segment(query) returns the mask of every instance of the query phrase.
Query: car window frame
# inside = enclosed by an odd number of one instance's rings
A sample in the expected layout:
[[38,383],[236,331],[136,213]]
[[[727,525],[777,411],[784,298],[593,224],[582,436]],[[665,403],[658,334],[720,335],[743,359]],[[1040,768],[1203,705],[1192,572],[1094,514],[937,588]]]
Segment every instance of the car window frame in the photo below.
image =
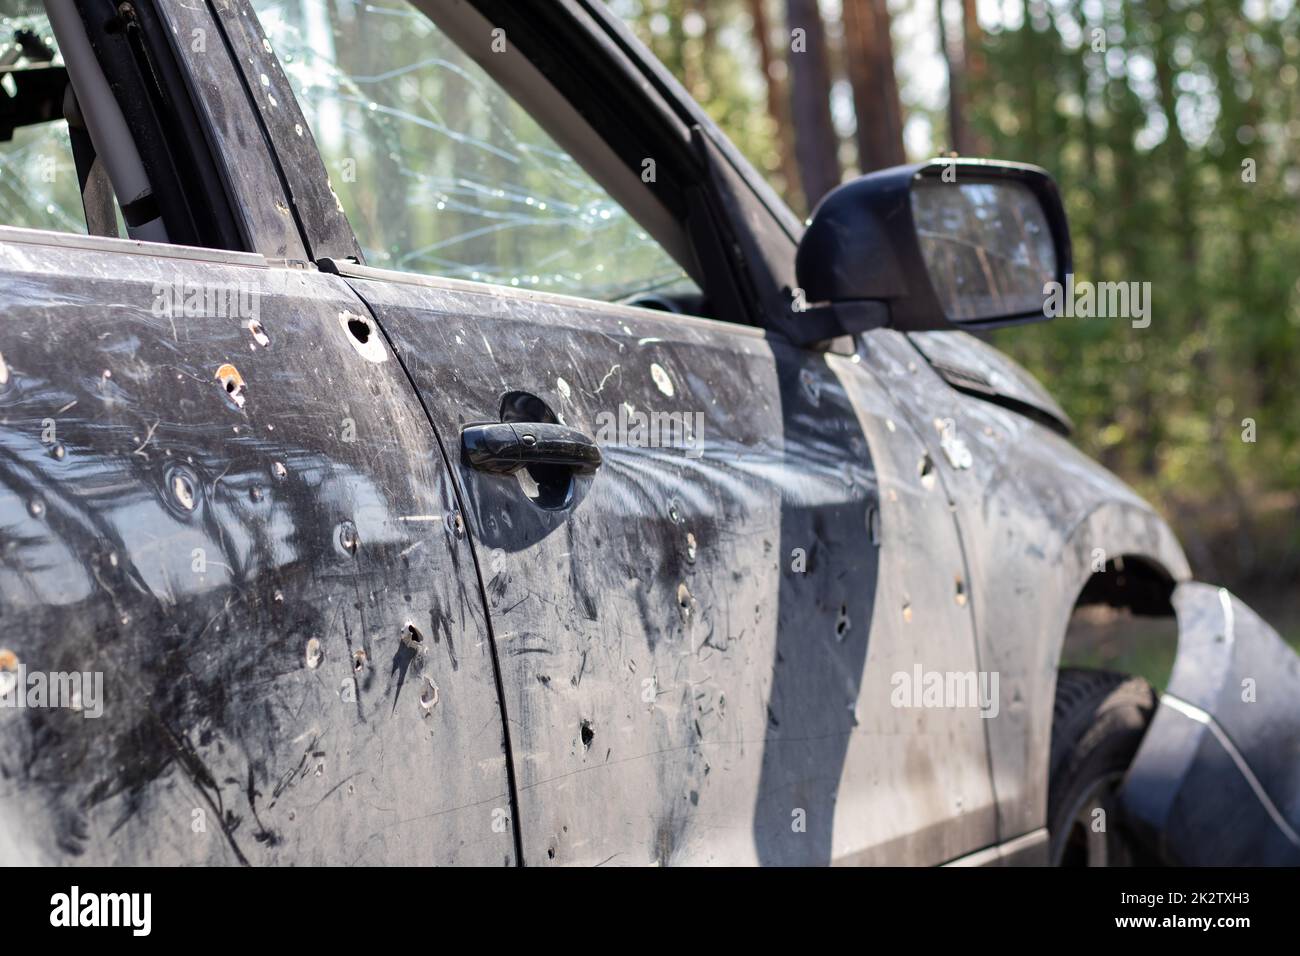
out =
[[[216,98],[204,103],[214,154],[226,169],[239,205],[266,204],[266,195],[283,195],[306,261],[328,268],[334,263],[366,264],[354,231],[330,185],[325,163],[295,95],[249,0],[227,0],[216,14],[230,57],[199,56],[178,43],[177,52],[200,96]],[[670,206],[689,239],[709,311],[705,317],[733,324],[776,328],[780,316],[771,314],[772,294],[756,294],[753,279],[771,272],[744,258],[757,246],[743,237],[756,217],[769,220],[757,227],[767,232],[775,222],[759,204],[738,208],[718,193],[716,178],[699,146],[699,127],[640,79],[639,69],[597,21],[584,16],[558,40],[567,57],[588,64],[600,61],[623,77],[614,99],[601,105],[585,97],[595,81],[590,75],[577,86],[558,89],[568,105],[583,117],[603,117],[611,108],[628,110],[626,96],[633,96],[638,120],[662,146],[656,187],[660,196],[673,196]],[[255,116],[263,135],[258,144],[275,176],[260,171],[256,177],[242,176],[226,150],[235,146],[232,130],[219,128],[218,121],[235,108]],[[172,24],[172,32],[182,37],[208,13],[169,4],[163,14]],[[252,249],[272,258],[286,258],[261,235],[252,236]],[[593,126],[591,133],[630,166],[628,156]],[[518,9],[533,13],[553,6],[525,4]],[[483,283],[507,296],[520,289]],[[484,0],[471,0],[465,5],[481,11]],[[242,91],[243,105],[235,102],[234,88]],[[555,135],[544,120],[538,118],[548,135]],[[580,301],[598,303],[602,300],[573,296]],[[516,22],[514,35],[528,33]],[[787,256],[792,271],[793,243]]]

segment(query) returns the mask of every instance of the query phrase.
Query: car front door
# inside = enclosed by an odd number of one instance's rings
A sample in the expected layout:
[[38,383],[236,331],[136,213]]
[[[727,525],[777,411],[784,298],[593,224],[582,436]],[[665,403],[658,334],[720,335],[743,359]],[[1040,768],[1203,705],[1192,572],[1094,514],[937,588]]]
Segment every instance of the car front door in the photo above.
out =
[[929,482],[925,453],[854,360],[795,349],[738,326],[620,306],[464,287],[353,267],[349,280],[391,337],[445,441],[482,422],[561,423],[598,441],[604,461],[590,478],[544,465],[506,477],[478,470],[465,457],[457,464],[497,647],[518,789],[523,858],[528,862],[788,863],[902,859],[939,862],[993,840],[983,727],[974,711],[893,705],[893,674],[975,669],[959,554],[946,500]]
[[[977,671],[959,538],[931,457],[858,355],[801,349],[754,327],[682,314],[716,305],[722,276],[683,253],[654,210],[637,223],[493,79],[536,93],[547,84],[490,22],[457,21],[461,52],[409,3],[357,8],[359,33],[330,22],[327,8],[307,0],[262,9],[270,41],[288,69],[254,49],[267,122],[296,123],[283,93],[296,88],[330,176],[372,266],[334,256],[328,263],[365,302],[409,374],[454,468],[488,608],[513,766],[524,863],[942,862],[996,842],[984,728],[978,710],[922,700],[922,677]],[[538,457],[547,426],[564,427],[598,446],[603,460],[591,474]],[[532,458],[531,466],[508,475],[479,467],[485,426],[515,425],[506,454]],[[541,98],[534,103],[566,136],[591,104]],[[295,194],[318,193],[307,167],[287,170]],[[629,205],[639,201],[618,174],[602,168],[602,180]],[[577,47],[599,43],[593,30],[571,37]],[[657,284],[627,305],[606,301]]]

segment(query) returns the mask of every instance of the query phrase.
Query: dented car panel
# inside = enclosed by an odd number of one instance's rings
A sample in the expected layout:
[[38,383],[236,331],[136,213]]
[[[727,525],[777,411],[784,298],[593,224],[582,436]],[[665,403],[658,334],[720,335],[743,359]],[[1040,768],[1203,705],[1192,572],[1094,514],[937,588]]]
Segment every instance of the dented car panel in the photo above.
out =
[[[101,670],[105,708],[94,721],[75,710],[0,707],[0,861],[44,863],[917,864],[1043,860],[1054,683],[1070,614],[1091,578],[1117,561],[1140,561],[1173,591],[1183,634],[1174,680],[1126,786],[1131,808],[1172,860],[1292,861],[1296,822],[1294,657],[1234,598],[1230,641],[1214,641],[1223,624],[1168,525],[1129,488],[1068,443],[1069,419],[1045,390],[1003,355],[964,333],[873,330],[832,346],[800,347],[788,340],[793,219],[663,70],[623,77],[646,96],[641,112],[685,117],[705,146],[691,207],[735,258],[709,260],[734,286],[726,321],[367,268],[279,63],[245,0],[159,6],[236,211],[247,254],[0,229],[0,672]],[[461,453],[464,428],[504,422],[561,424],[597,442],[601,463],[585,476],[540,467],[488,474]],[[575,11],[570,60],[607,63],[612,42],[640,69],[630,38],[584,0],[566,0],[550,12]],[[927,673],[997,675],[991,699],[935,707],[900,691]],[[1215,781],[1233,775],[1242,845],[1203,840]],[[1268,673],[1267,706],[1247,712],[1230,700],[1240,680]],[[492,23],[531,15],[525,6],[472,0]],[[249,297],[235,315],[210,309],[212,292]],[[223,38],[201,54],[182,40],[197,29]]]
[[1125,484],[1073,447],[1059,433],[1021,414],[954,389],[921,356],[906,334],[880,329],[862,336],[862,356],[891,394],[898,396],[918,434],[923,435],[960,532],[968,573],[980,668],[999,673],[1004,705],[1001,718],[987,722],[1001,837],[1005,839],[1029,833],[1042,825],[1047,801],[1047,773],[1056,672],[1070,615],[1089,577],[1116,557],[1140,558],[1174,582],[1191,578],[1184,553],[1166,523]]
[[1179,622],[1178,652],[1170,682],[1120,791],[1128,824],[1162,860],[1179,865],[1300,865],[1300,721],[1295,702],[1300,699],[1300,659],[1263,620],[1225,589],[1188,582],[1177,587],[1173,599]]
[[[944,501],[917,483],[920,442],[893,423],[904,418],[855,360],[791,348],[744,327],[632,308],[420,278],[339,264],[393,342],[445,444],[473,421],[550,418],[598,439],[605,461],[594,476],[561,480],[559,489],[525,473],[505,478],[458,465],[498,652],[517,776],[523,860],[530,864],[942,862],[996,841],[983,723],[977,709],[901,709],[890,704],[890,675],[911,668],[916,642],[925,641],[934,670],[975,670],[969,613],[953,599],[951,582],[962,575],[960,548]],[[930,572],[934,561],[947,563],[948,576]]]
[[[83,688],[79,709],[17,706],[18,689],[0,706],[0,855],[7,862],[112,864],[269,863],[511,863],[516,858],[508,825],[510,797],[497,692],[471,553],[447,469],[407,380],[376,330],[367,351],[346,324],[365,320],[341,279],[267,266],[260,257],[190,250],[188,258],[131,242],[83,238],[76,244],[49,244],[43,233],[0,231],[0,313],[5,316],[0,404],[0,606],[5,621],[3,675],[16,682],[36,673],[102,672],[98,702]],[[245,318],[208,313],[215,292],[243,298]]]

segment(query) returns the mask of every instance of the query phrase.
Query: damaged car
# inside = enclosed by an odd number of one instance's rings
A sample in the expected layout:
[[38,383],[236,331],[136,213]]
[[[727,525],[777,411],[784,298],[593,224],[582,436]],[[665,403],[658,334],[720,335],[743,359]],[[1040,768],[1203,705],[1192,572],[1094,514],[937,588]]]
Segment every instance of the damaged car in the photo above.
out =
[[[837,188],[801,223],[664,67],[596,0],[211,0],[0,0],[0,723],[0,861],[13,864],[907,865],[1300,863],[1300,659],[1231,593],[1196,580],[1174,532],[1147,502],[1070,443],[1071,420],[1039,382],[974,333],[1045,319],[1045,288],[1072,281],[1069,224],[1051,176],[1031,164],[945,158],[870,174]],[[1072,618],[1093,604],[1176,622],[1177,656],[1168,685],[1068,665]]]

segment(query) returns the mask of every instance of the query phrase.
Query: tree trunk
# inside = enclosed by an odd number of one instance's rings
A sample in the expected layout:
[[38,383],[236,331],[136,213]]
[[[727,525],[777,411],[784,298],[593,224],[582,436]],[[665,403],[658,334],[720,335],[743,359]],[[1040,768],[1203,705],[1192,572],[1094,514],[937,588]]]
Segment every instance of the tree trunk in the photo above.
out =
[[747,0],[755,36],[759,47],[760,63],[764,76],[768,112],[774,125],[775,133],[774,137],[779,156],[781,175],[785,183],[785,193],[789,199],[800,189],[800,183],[791,127],[790,111],[785,86],[786,63],[778,60],[771,42],[771,29],[765,6],[765,0]]
[[938,50],[944,63],[944,71],[948,80],[947,114],[948,132],[946,148],[943,152],[962,152],[959,145],[963,139],[961,127],[961,116],[959,105],[960,74],[959,67],[955,68],[947,33],[946,19],[944,13],[945,0],[935,0],[936,28],[938,43]]
[[960,97],[959,104],[963,134],[966,139],[961,150],[964,155],[985,156],[989,155],[989,143],[970,123],[970,118],[974,113],[972,105],[975,99],[983,93],[986,70],[983,49],[983,33],[978,21],[975,0],[962,0],[962,41]]
[[864,172],[901,164],[906,161],[902,135],[902,114],[894,68],[889,12],[885,0],[849,0],[843,6],[847,65],[857,120],[856,140],[860,170]]
[[830,79],[829,54],[824,26],[816,0],[787,0],[787,21],[791,36],[790,70],[792,81],[791,99],[796,151],[804,195],[809,207],[814,207],[823,195],[839,183],[838,138],[833,125],[830,108]]

